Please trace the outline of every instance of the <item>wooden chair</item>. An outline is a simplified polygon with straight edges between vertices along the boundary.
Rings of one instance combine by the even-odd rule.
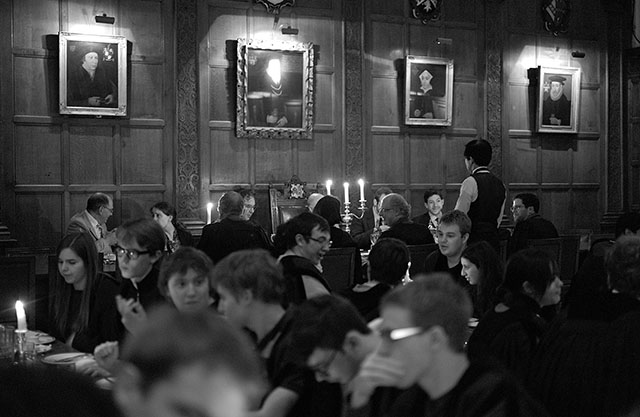
[[[560,271],[560,277],[564,285],[569,285],[579,266],[579,254],[581,242],[581,235],[575,234],[561,234],[560,237],[562,241],[562,245],[559,265]]]
[[[271,218],[272,233],[275,233],[279,225],[304,212],[308,211],[307,204],[307,195],[304,189],[305,183],[294,183],[302,186],[301,192],[295,193],[291,192],[291,183],[287,183],[284,188],[284,191],[280,191],[273,186],[269,184],[269,199]]]
[[[356,264],[356,252],[357,248],[352,247],[346,248],[332,248],[325,255],[321,263],[323,270],[323,275],[325,279],[329,284],[333,292],[338,292],[349,288],[354,284]]]
[[[562,240],[559,236],[558,238],[536,239],[529,239],[527,242],[527,247],[534,248],[542,250],[546,252],[560,265],[561,259],[562,244]]]
[[[438,246],[435,242],[431,244],[417,245],[408,245],[409,253],[410,251],[411,265],[409,270],[409,274],[411,278],[415,277],[418,273],[424,272],[424,267],[425,261],[428,255],[434,251],[438,250]]]

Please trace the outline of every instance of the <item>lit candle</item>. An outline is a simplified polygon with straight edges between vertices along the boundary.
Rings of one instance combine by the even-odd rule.
[[[15,308],[16,312],[18,328],[16,329],[19,331],[26,331],[27,327],[26,316],[23,304],[19,299],[15,304]]]
[[[345,203],[349,203],[349,184],[348,182],[344,182],[344,196]]]
[[[207,206],[207,224],[210,224],[212,220],[212,214],[213,204],[212,202],[208,202],[206,208]]]
[[[363,179],[359,179],[358,182],[360,189],[360,201],[364,201],[365,200],[364,191],[364,181]]]
[[[331,195],[331,187],[333,183],[332,184],[332,179],[331,181],[330,179],[326,181],[326,195]]]

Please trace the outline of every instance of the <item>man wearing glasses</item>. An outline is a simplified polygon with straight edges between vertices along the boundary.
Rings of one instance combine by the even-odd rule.
[[[423,276],[404,286],[396,288],[383,299],[381,306],[382,322],[379,329],[382,341],[375,353],[367,359],[360,370],[358,381],[362,391],[367,392],[371,384],[379,386],[391,383],[397,388],[406,389],[393,403],[386,415],[390,417],[435,415],[464,417],[471,416],[513,417],[522,416],[548,416],[545,410],[533,400],[515,379],[504,371],[479,362],[470,362],[464,350],[468,332],[467,328],[472,309],[471,301],[465,290],[450,279],[446,273]]]
[[[433,243],[433,237],[427,226],[417,223],[412,222],[410,218],[411,208],[408,202],[400,194],[392,193],[383,197],[380,207],[380,215],[384,220],[384,224],[391,227],[381,234],[379,238],[395,238],[404,242],[408,245],[420,245]]]
[[[509,256],[518,251],[527,247],[527,241],[530,239],[538,239],[555,238],[559,237],[557,230],[553,223],[541,217],[538,213],[540,206],[540,201],[536,195],[529,193],[523,193],[515,196],[511,207],[515,228],[508,242],[507,251],[507,255]]]
[[[324,256],[329,250],[331,246],[331,240],[329,224],[324,218],[312,213],[302,213],[278,227],[274,241],[275,249],[283,252],[277,260],[282,266],[287,285],[286,294],[287,303],[299,304],[305,300],[319,295],[328,294],[331,290],[322,274],[320,264]]]
[[[90,196],[85,210],[74,215],[71,219],[65,234],[84,232],[91,234],[95,241],[98,252],[102,255],[113,253],[112,248],[116,243],[116,236],[115,229],[110,231],[107,228],[106,222],[113,214],[114,208],[112,198],[106,194],[98,192]]]

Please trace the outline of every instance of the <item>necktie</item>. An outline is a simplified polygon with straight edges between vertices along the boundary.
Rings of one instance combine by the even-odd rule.
[[[103,229],[101,225],[96,226],[98,227],[98,234],[100,239],[103,239],[104,237]]]

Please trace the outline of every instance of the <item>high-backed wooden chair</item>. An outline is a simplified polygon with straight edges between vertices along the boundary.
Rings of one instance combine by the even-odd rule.
[[[425,261],[428,255],[434,251],[438,250],[438,246],[435,242],[431,244],[419,245],[408,245],[411,261],[411,265],[409,269],[409,273],[410,277],[414,277],[418,274],[424,271],[424,267]]]
[[[357,248],[353,247],[345,248],[332,248],[325,255],[321,263],[323,270],[323,275],[325,279],[329,284],[333,292],[338,292],[349,288],[354,284],[356,265],[356,252]]]
[[[564,285],[569,285],[579,266],[579,253],[581,241],[581,235],[575,234],[561,234],[562,246],[559,266],[560,270],[560,277]]]
[[[300,214],[308,210],[306,197],[302,198],[295,198],[280,191],[270,185],[269,188],[269,198],[271,217],[271,221],[272,233],[274,233],[279,225]]]
[[[556,262],[559,266],[561,264],[562,238],[558,237],[559,238],[533,239],[529,239],[527,242],[527,247],[531,248],[535,248],[547,252]]]

